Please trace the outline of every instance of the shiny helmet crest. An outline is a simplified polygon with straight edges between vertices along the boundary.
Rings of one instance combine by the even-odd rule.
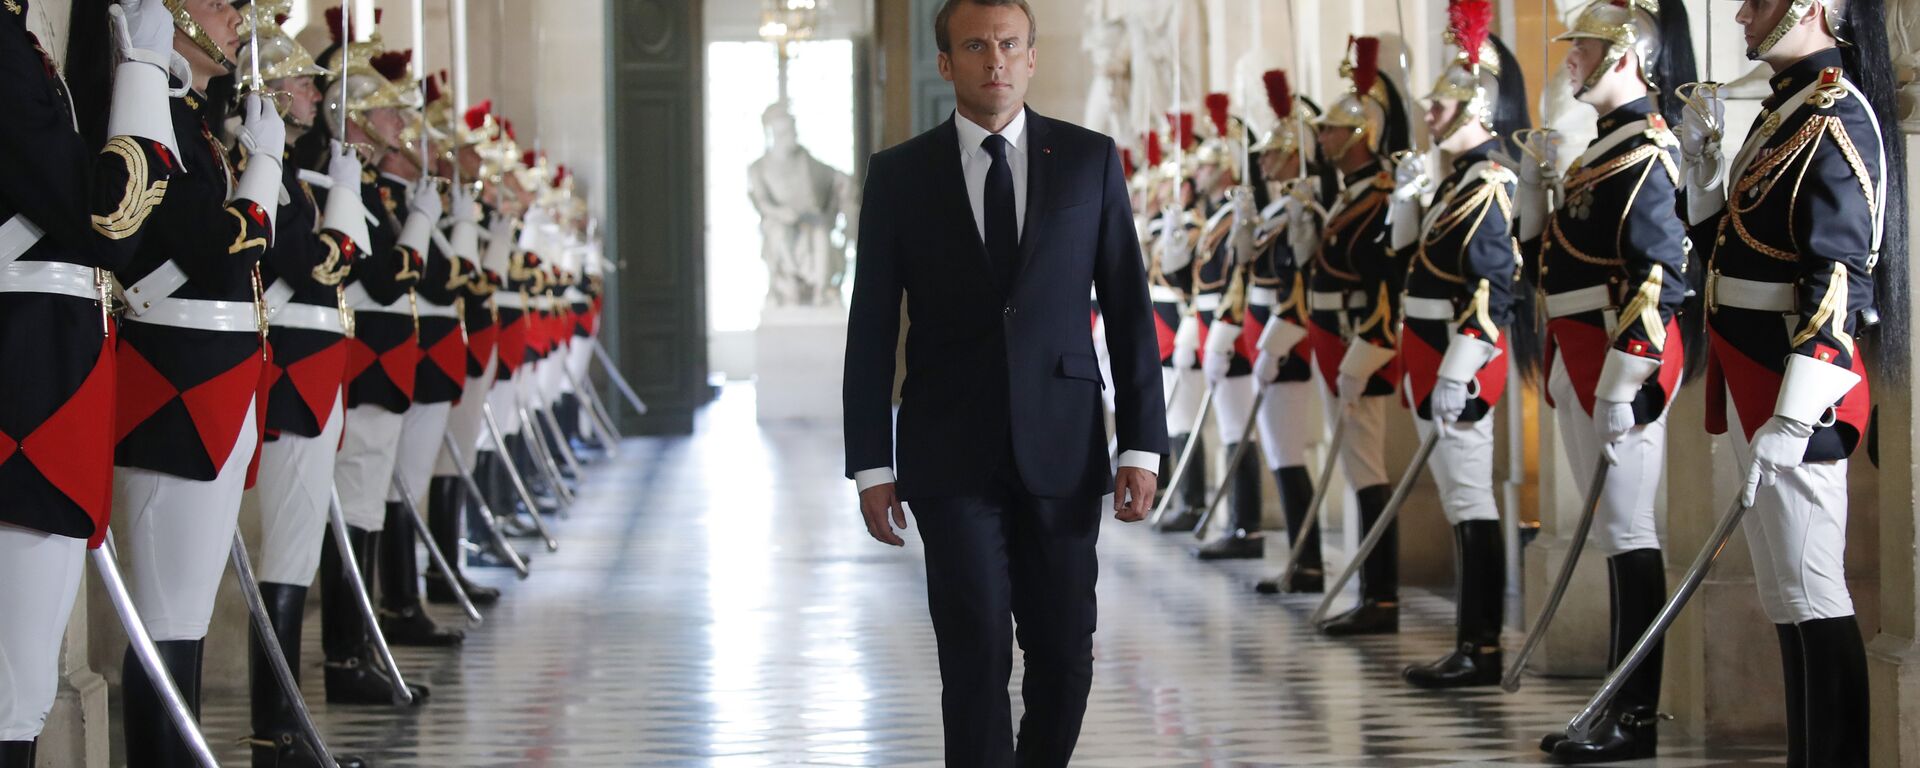
[[[186,0],[163,0],[163,4],[172,17],[175,27],[189,38],[198,48],[215,62],[231,70],[235,67],[235,62],[212,39],[193,17],[187,7]]]
[[[241,9],[239,66],[236,75],[241,90],[265,90],[265,83],[295,77],[327,77],[332,73],[320,66],[307,49],[285,32],[282,26],[291,7],[291,0],[255,0]],[[253,79],[256,40],[260,83]]]

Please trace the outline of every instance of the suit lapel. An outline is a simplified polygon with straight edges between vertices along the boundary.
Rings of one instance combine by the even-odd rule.
[[[944,183],[939,183],[940,209],[951,212],[948,225],[962,233],[957,239],[971,244],[971,252],[982,269],[991,270],[990,261],[972,212],[972,206],[966,187],[965,175],[961,163],[957,129],[954,122],[958,117],[951,116],[940,128],[941,138],[931,143],[935,156],[932,161],[937,172],[933,178],[945,178]]]
[[[1052,169],[1052,154],[1048,145],[1049,121],[1028,108],[1027,113],[1027,186],[1025,220],[1021,230],[1019,259],[1014,276],[1014,284],[1018,283],[1032,259],[1040,230],[1044,225],[1048,187]]]

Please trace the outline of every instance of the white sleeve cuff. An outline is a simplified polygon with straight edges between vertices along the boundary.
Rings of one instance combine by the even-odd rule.
[[[171,115],[167,74],[165,68],[135,61],[126,61],[116,66],[107,131],[109,136],[125,135],[148,139],[164,145],[177,158],[179,153]]]
[[[1661,360],[1641,356],[1610,348],[1597,382],[1595,395],[1597,399],[1617,403],[1632,402],[1646,381],[1660,369]]]
[[[1222,320],[1216,319],[1210,325],[1206,345],[1206,351],[1211,354],[1231,353],[1242,331],[1242,326]]]
[[[1853,371],[1800,354],[1790,354],[1777,399],[1774,414],[1808,425],[1816,425],[1825,421],[1826,411],[1858,384],[1861,377]]]
[[[1134,450],[1128,450],[1120,453],[1117,462],[1119,467],[1129,467],[1143,470],[1157,475],[1160,459],[1159,455],[1148,451]]]
[[[860,493],[868,489],[877,486],[895,482],[895,477],[891,467],[878,467],[857,471],[853,478]]]
[[[434,222],[418,211],[413,211],[409,216],[398,239],[398,244],[424,256],[426,254]]]
[[[323,226],[348,237],[358,252],[365,253],[371,248],[364,205],[358,188],[334,189],[329,191],[324,213]]]
[[[245,199],[259,205],[268,219],[270,230],[280,203],[282,188],[281,160],[277,157],[269,157],[257,152],[250,157],[248,166],[241,176],[235,195],[236,199]]]
[[[1465,382],[1474,379],[1480,369],[1499,354],[1498,346],[1476,337],[1453,333],[1437,373],[1438,378],[1459,382]]]
[[[1261,350],[1276,357],[1289,355],[1298,344],[1307,337],[1308,331],[1297,324],[1274,317],[1264,327],[1258,343]]]
[[[1182,316],[1175,333],[1175,346],[1188,349],[1196,349],[1199,345],[1199,325],[1196,315],[1190,313]]]
[[[1342,358],[1339,370],[1341,375],[1364,379],[1370,376],[1393,360],[1395,354],[1393,350],[1380,347],[1362,339],[1355,339],[1348,344]]]

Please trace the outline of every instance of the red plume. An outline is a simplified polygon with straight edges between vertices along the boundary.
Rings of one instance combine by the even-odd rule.
[[[478,130],[483,127],[491,109],[491,99],[481,102],[468,110],[463,117],[468,130]]]
[[[284,26],[290,18],[289,14],[281,13],[275,15],[275,21],[276,25]]]
[[[1461,48],[1470,67],[1480,64],[1481,47],[1490,34],[1490,25],[1493,13],[1493,9],[1489,0],[1451,0],[1448,9],[1450,30],[1456,44]]]
[[[407,68],[411,60],[411,50],[384,52],[373,57],[371,61],[371,66],[389,81],[398,82],[404,80],[407,74]]]
[[[1148,131],[1145,136],[1146,158],[1149,167],[1158,167],[1164,161],[1164,156],[1159,133],[1155,131]]]
[[[555,189],[560,188],[562,184],[569,174],[569,170],[566,165],[562,164],[557,167],[552,184]]]
[[[440,101],[443,95],[438,78],[428,78],[425,82],[425,103],[429,104]]]
[[[522,160],[522,164],[529,168],[536,167],[538,159],[536,153],[532,150],[528,150],[523,153]]]
[[[383,20],[384,9],[380,8],[374,8],[374,20],[376,26]]]
[[[1167,117],[1170,128],[1173,132],[1177,147],[1183,148],[1192,145],[1194,138],[1194,114],[1185,112],[1179,113],[1168,113]]]
[[[1351,78],[1356,93],[1363,95],[1370,93],[1378,79],[1378,58],[1380,43],[1378,38],[1369,36],[1353,38],[1354,62]]]
[[[1119,149],[1121,162],[1123,166],[1123,176],[1130,177],[1134,175],[1136,168],[1132,151],[1128,148],[1123,147]]]
[[[1209,93],[1204,98],[1204,103],[1208,111],[1209,117],[1215,128],[1217,136],[1226,136],[1228,132],[1228,112],[1230,101],[1229,95],[1225,93]]]
[[[503,131],[509,140],[517,141],[517,137],[511,121],[503,118],[501,122]]]
[[[1293,99],[1287,73],[1283,70],[1270,70],[1262,74],[1262,78],[1269,104],[1276,116],[1283,120],[1290,117],[1293,107]]]
[[[339,43],[343,37],[342,16],[342,10],[339,5],[325,10],[324,15],[326,24],[330,34],[330,39],[335,43]]]

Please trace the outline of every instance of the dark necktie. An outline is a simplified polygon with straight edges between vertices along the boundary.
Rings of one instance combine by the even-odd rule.
[[[1008,142],[1002,135],[992,134],[983,141],[982,146],[993,160],[986,177],[984,193],[984,243],[997,278],[1004,288],[1010,285],[1014,264],[1018,257],[1019,232],[1015,206],[1015,194],[1013,177],[1007,156]]]

